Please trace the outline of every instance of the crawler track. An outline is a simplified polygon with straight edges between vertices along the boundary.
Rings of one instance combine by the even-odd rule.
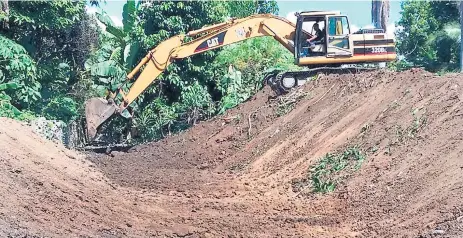
[[[264,79],[265,83],[271,86],[272,90],[273,90],[279,95],[286,93],[293,88],[300,86],[313,79],[318,75],[321,74],[327,75],[332,74],[357,74],[362,72],[373,71],[378,70],[378,68],[366,67],[318,67],[300,71],[293,71],[273,72],[267,75]]]

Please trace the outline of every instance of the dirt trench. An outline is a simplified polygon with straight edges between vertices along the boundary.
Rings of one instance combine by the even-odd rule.
[[[270,89],[265,88],[251,99],[223,115],[201,123],[184,132],[159,141],[137,146],[126,153],[114,152],[112,157],[98,154],[79,155],[37,137],[26,127],[10,120],[2,119],[0,147],[7,152],[0,155],[0,162],[4,164],[0,172],[4,182],[0,189],[5,198],[0,203],[0,234],[12,235],[110,237],[363,237],[463,237],[463,159],[463,121],[461,75],[455,74],[440,76],[416,69],[403,72],[378,71],[366,73],[322,76],[289,94],[275,98]],[[360,169],[338,184],[334,192],[326,194],[314,194],[309,181],[297,187],[294,182],[306,179],[309,167],[329,152],[341,151],[354,146],[367,156]]]

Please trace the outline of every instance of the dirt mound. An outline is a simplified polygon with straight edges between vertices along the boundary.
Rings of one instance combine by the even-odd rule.
[[[193,226],[214,230],[222,235],[231,233],[274,236],[279,235],[353,236],[376,237],[432,235],[439,223],[460,218],[463,162],[460,158],[463,150],[461,124],[463,119],[460,101],[463,97],[461,86],[462,75],[451,74],[441,77],[417,69],[401,73],[378,71],[367,73],[323,76],[307,84],[299,91],[274,100],[270,91],[266,89],[244,104],[211,121],[203,122],[183,133],[160,141],[136,147],[127,153],[117,153],[114,157],[96,156],[92,158],[110,179],[123,186],[152,191],[183,201],[181,211],[195,211],[194,215],[178,213]],[[351,146],[357,146],[367,158],[360,170],[338,186],[336,192],[326,195],[311,196],[306,183],[296,190],[291,182],[307,178],[308,168],[328,152],[340,151]],[[301,100],[296,104],[287,103],[296,97]],[[173,201],[165,201],[165,207]],[[445,234],[453,234],[448,229]]]
[[[155,235],[157,231],[162,231],[164,227],[150,221],[150,217],[168,213],[156,206],[150,198],[146,198],[135,192],[117,188],[109,183],[105,177],[95,169],[93,165],[80,155],[66,149],[62,146],[46,140],[34,133],[31,128],[16,121],[5,118],[0,118],[0,181],[0,193],[3,197],[0,201],[0,237],[7,237],[101,237],[144,236]]]
[[[267,87],[247,102],[210,121],[201,122],[187,131],[160,141],[138,146],[126,153],[116,152],[111,156],[93,154],[88,156],[89,162],[60,146],[39,138],[26,127],[8,119],[0,119],[0,148],[7,153],[0,154],[2,184],[0,190],[4,198],[0,203],[0,235],[77,236],[104,237],[224,237],[415,237],[461,237],[463,233],[463,143],[462,76],[455,73],[440,77],[417,69],[400,73],[383,71],[355,74],[321,76],[289,94],[276,98]],[[334,180],[321,185],[314,180],[314,173],[330,171],[337,174]],[[357,156],[358,168],[346,171],[348,155]],[[318,187],[324,191],[337,187],[334,192],[325,194],[311,192]]]

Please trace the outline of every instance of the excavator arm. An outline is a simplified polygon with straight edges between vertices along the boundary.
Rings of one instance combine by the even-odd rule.
[[[87,133],[90,140],[94,139],[100,126],[113,115],[120,113],[142,94],[146,89],[161,73],[165,71],[170,64],[176,60],[185,58],[190,56],[255,37],[271,36],[292,52],[294,51],[293,41],[295,36],[295,25],[286,19],[270,14],[258,14],[246,18],[238,19],[233,19],[226,22],[214,25],[180,35],[172,37],[160,43],[157,47],[150,51],[128,75],[125,83],[135,80],[131,86],[128,92],[124,92],[122,86],[117,89],[115,93],[110,94],[108,100],[97,98],[93,98],[87,101],[85,110],[87,125]],[[193,40],[185,43],[184,42],[186,36],[193,37],[201,34],[205,34]],[[116,106],[116,96],[122,99],[120,104]],[[140,72],[136,80],[135,76]]]

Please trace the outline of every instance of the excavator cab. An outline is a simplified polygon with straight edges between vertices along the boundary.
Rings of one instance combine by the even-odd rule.
[[[341,15],[337,12],[315,12],[304,12],[298,15],[298,21],[297,19],[296,30],[295,55],[296,61],[301,58],[314,57],[319,57],[320,59],[325,59],[328,57],[351,56],[353,55],[351,47],[350,36],[351,33],[347,16]],[[316,23],[323,32],[323,39],[316,41],[312,47],[307,43],[307,39],[312,37],[316,32],[312,29]]]
[[[338,11],[306,11],[295,14],[297,18],[294,45],[294,51],[295,63],[300,66],[307,66],[313,68],[324,66],[332,66],[337,67],[343,64],[353,64],[378,63],[391,61],[396,59],[395,44],[394,36],[388,34],[382,29],[365,29],[355,32],[351,32],[349,20],[347,16],[343,15]],[[307,37],[313,37],[313,32],[307,27],[316,23],[317,21],[320,27],[324,31],[325,37],[323,41],[311,48],[307,45],[306,41]]]

